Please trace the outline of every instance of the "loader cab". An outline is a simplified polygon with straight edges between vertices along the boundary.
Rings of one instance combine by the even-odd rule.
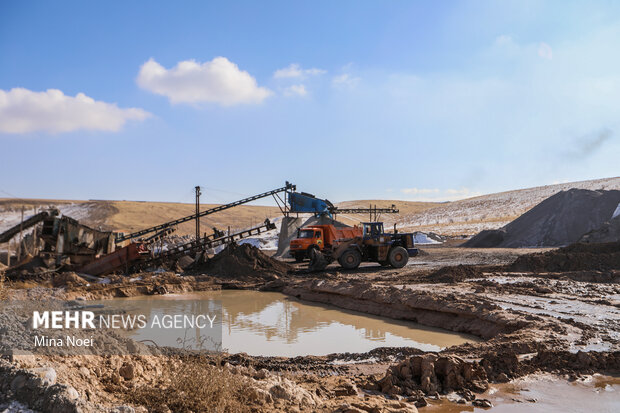
[[[371,223],[362,223],[363,231],[363,238],[366,239],[373,238],[378,236],[384,233],[384,229],[383,224],[382,222],[373,222]]]

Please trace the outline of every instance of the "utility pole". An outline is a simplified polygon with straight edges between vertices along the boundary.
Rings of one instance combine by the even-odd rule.
[[[196,240],[197,242],[200,238],[200,222],[199,218],[200,208],[200,194],[201,196],[200,186],[196,186],[195,188],[196,198]]]

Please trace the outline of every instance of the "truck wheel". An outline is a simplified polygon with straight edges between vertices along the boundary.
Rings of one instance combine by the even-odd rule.
[[[294,255],[295,261],[298,262],[302,262],[304,259],[306,254],[303,252],[295,252]]]
[[[404,248],[399,246],[390,250],[388,258],[390,265],[395,268],[400,268],[404,267],[407,263],[409,258],[407,250]]]
[[[346,269],[354,269],[359,267],[362,258],[360,252],[355,249],[349,249],[342,254],[338,260],[341,266]]]

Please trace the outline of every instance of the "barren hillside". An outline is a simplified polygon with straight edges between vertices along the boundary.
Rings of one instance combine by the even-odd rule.
[[[484,229],[495,229],[500,228],[538,204],[545,199],[559,192],[573,188],[596,190],[603,189],[607,190],[620,189],[620,177],[610,178],[559,184],[516,190],[492,194],[451,202],[444,203],[429,209],[409,214],[403,214],[398,218],[397,227],[406,230],[432,231],[448,235],[472,235]]]
[[[341,202],[338,207],[367,207],[371,205],[381,208],[390,207],[393,203],[400,210],[400,214],[385,214],[379,217],[390,229],[395,222],[400,230],[430,231],[450,235],[471,235],[483,229],[493,229],[501,227],[555,193],[572,188],[592,189],[620,189],[620,177],[544,186],[504,192],[456,201],[439,203],[390,200],[361,200]],[[0,232],[20,222],[21,206],[25,206],[25,217],[32,215],[34,209],[55,206],[64,214],[79,220],[86,225],[101,229],[134,231],[193,214],[194,204],[128,201],[13,199],[0,199]],[[234,228],[246,228],[260,223],[267,218],[275,218],[281,214],[277,207],[243,205],[201,219],[202,232],[210,232],[213,225],[219,229]],[[355,224],[369,219],[368,215],[354,214],[342,214],[337,219],[349,224]],[[193,234],[195,230],[194,221],[179,225],[176,233],[180,235]],[[201,210],[216,206],[212,204],[203,204]]]

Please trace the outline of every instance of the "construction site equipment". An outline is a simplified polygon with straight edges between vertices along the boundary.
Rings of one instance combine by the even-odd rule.
[[[49,218],[55,217],[59,215],[58,209],[51,209],[40,212],[12,227],[0,234],[0,243],[4,243],[9,241],[12,237],[16,235],[21,231],[25,230]]]
[[[227,244],[252,236],[258,235],[263,232],[275,229],[277,227],[267,219],[262,225],[228,235],[225,235],[214,239],[207,237],[176,246],[170,250],[162,252],[147,259],[137,261],[134,266],[141,268],[160,265],[166,262],[171,262],[176,260],[185,255],[190,255],[198,252],[217,247],[221,245]]]
[[[323,252],[330,251],[336,240],[343,239],[350,239],[362,236],[362,228],[358,227],[338,227],[331,225],[314,225],[301,228],[297,231],[297,238],[290,241],[290,253],[298,263],[310,257],[312,253],[311,250],[315,249]]]
[[[116,238],[116,243],[120,243],[126,240],[136,238],[150,233],[155,232],[186,222],[218,212],[244,204],[263,198],[276,195],[282,192],[291,193],[296,190],[296,186],[288,182],[286,182],[285,186],[280,188],[269,191],[246,198],[227,204],[222,205],[206,210],[202,212],[171,221],[149,228],[138,231],[128,234],[119,234]]]
[[[131,243],[82,267],[77,271],[92,275],[105,275],[117,271],[123,271],[127,272],[131,270],[137,271],[143,268],[155,266],[170,262],[174,262],[184,255],[189,255],[225,244],[240,240],[266,231],[276,229],[275,225],[267,219],[262,225],[235,233],[228,235],[224,235],[220,232],[214,234],[200,239],[176,246],[169,250],[160,252],[159,254],[154,255],[147,248],[146,243],[142,242]]]
[[[318,216],[322,215],[326,215],[330,216],[340,214],[369,214],[371,220],[376,220],[379,215],[383,213],[400,213],[394,204],[387,208],[378,208],[372,205],[368,208],[341,208],[334,206],[328,199],[320,199],[311,194],[303,192],[299,193],[292,192],[288,194],[288,199],[290,206],[290,212],[297,213],[312,213]]]
[[[109,254],[101,257],[89,263],[78,269],[78,272],[84,273],[96,276],[100,276],[109,274],[113,272],[122,270],[126,271],[137,262],[146,259],[150,256],[150,252],[143,243],[130,243],[127,246],[120,248]]]
[[[336,260],[344,269],[356,269],[363,261],[372,262],[377,262],[384,266],[391,266],[395,268],[402,268],[407,264],[409,257],[416,256],[419,251],[414,246],[414,233],[385,233],[382,222],[362,223],[362,235],[349,239],[334,240],[330,249],[322,251],[315,249],[311,249],[310,269],[316,271],[325,269],[330,263]]]

